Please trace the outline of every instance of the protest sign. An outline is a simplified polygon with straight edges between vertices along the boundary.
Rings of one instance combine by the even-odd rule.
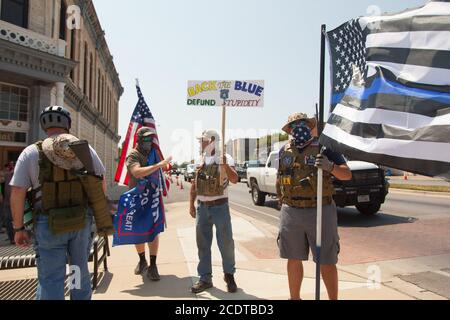
[[[188,91],[187,106],[193,106],[217,107],[244,108],[264,107],[264,81],[250,81],[189,81],[188,86]]]

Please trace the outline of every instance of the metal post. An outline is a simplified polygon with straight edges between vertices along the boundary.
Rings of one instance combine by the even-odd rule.
[[[321,271],[321,258],[322,236],[322,231],[323,189],[323,170],[319,168],[318,173],[318,181],[317,204],[317,228],[316,233],[317,237],[316,242],[316,253],[317,257],[316,272],[316,300],[319,301],[320,299]],[[324,115],[324,103],[325,59],[325,49],[326,43],[325,39],[326,33],[326,25],[321,25],[321,42],[320,65],[320,96],[318,121],[318,130],[319,138],[323,131]]]
[[[225,147],[225,142],[226,124],[226,109],[225,105],[223,105],[222,110],[222,156],[225,156],[226,152]]]

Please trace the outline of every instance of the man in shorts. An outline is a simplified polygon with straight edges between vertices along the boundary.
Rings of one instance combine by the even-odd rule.
[[[279,238],[278,242],[281,258],[288,260],[288,274],[291,300],[301,300],[300,292],[304,274],[302,261],[309,261],[309,254],[311,249],[315,262],[317,262],[316,243],[317,195],[317,168],[322,168],[324,172],[323,199],[323,221],[321,263],[321,270],[330,300],[338,300],[338,278],[337,265],[340,248],[337,221],[337,209],[333,199],[333,187],[331,175],[340,180],[351,180],[352,175],[343,156],[330,150],[325,150],[322,154],[317,138],[317,122],[315,118],[308,118],[307,114],[298,113],[289,117],[288,124],[282,129],[292,137],[288,144],[280,150],[279,159],[279,169],[277,181],[277,192],[282,206]]]

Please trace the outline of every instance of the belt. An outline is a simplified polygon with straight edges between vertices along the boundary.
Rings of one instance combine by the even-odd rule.
[[[213,201],[209,201],[205,202],[198,200],[199,204],[202,205],[209,207],[218,206],[226,204],[228,204],[229,200],[228,198],[222,198],[224,199],[220,199]]]
[[[292,198],[291,199],[291,200],[298,201],[317,201],[318,198],[316,197],[312,198],[306,197],[307,198],[303,197],[294,197]],[[323,197],[324,202],[325,201],[328,201],[334,199],[331,197]]]
[[[301,209],[317,208],[317,198],[293,198],[291,199],[287,199],[283,202],[290,207]],[[324,197],[322,202],[324,206],[329,205],[333,203],[333,197]]]

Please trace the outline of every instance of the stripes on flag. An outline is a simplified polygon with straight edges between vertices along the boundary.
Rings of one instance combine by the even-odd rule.
[[[414,173],[450,179],[450,2],[429,2],[422,8],[410,10],[396,15],[362,18],[348,22],[328,33],[332,65],[333,79],[332,113],[321,138],[322,144],[344,154],[351,159],[372,162]],[[347,74],[352,70],[350,80]],[[361,53],[365,58],[361,59]]]
[[[119,164],[116,175],[116,180],[114,180],[120,184],[127,185],[129,184],[129,178],[128,171],[125,164],[128,155],[135,147],[137,143],[137,137],[136,132],[140,129],[140,125],[136,122],[131,122],[129,125],[129,129],[127,135],[127,137],[124,142]],[[130,137],[133,137],[133,141],[131,141]]]
[[[126,165],[126,159],[128,155],[137,145],[137,131],[143,127],[148,127],[156,130],[156,123],[150,110],[146,103],[140,88],[137,85],[138,102],[131,118],[126,137],[123,144],[122,152],[116,174],[115,178],[115,182],[124,185],[129,185],[129,174]],[[153,146],[157,151],[159,158],[165,160],[160,149],[159,138],[156,134],[153,141]]]

